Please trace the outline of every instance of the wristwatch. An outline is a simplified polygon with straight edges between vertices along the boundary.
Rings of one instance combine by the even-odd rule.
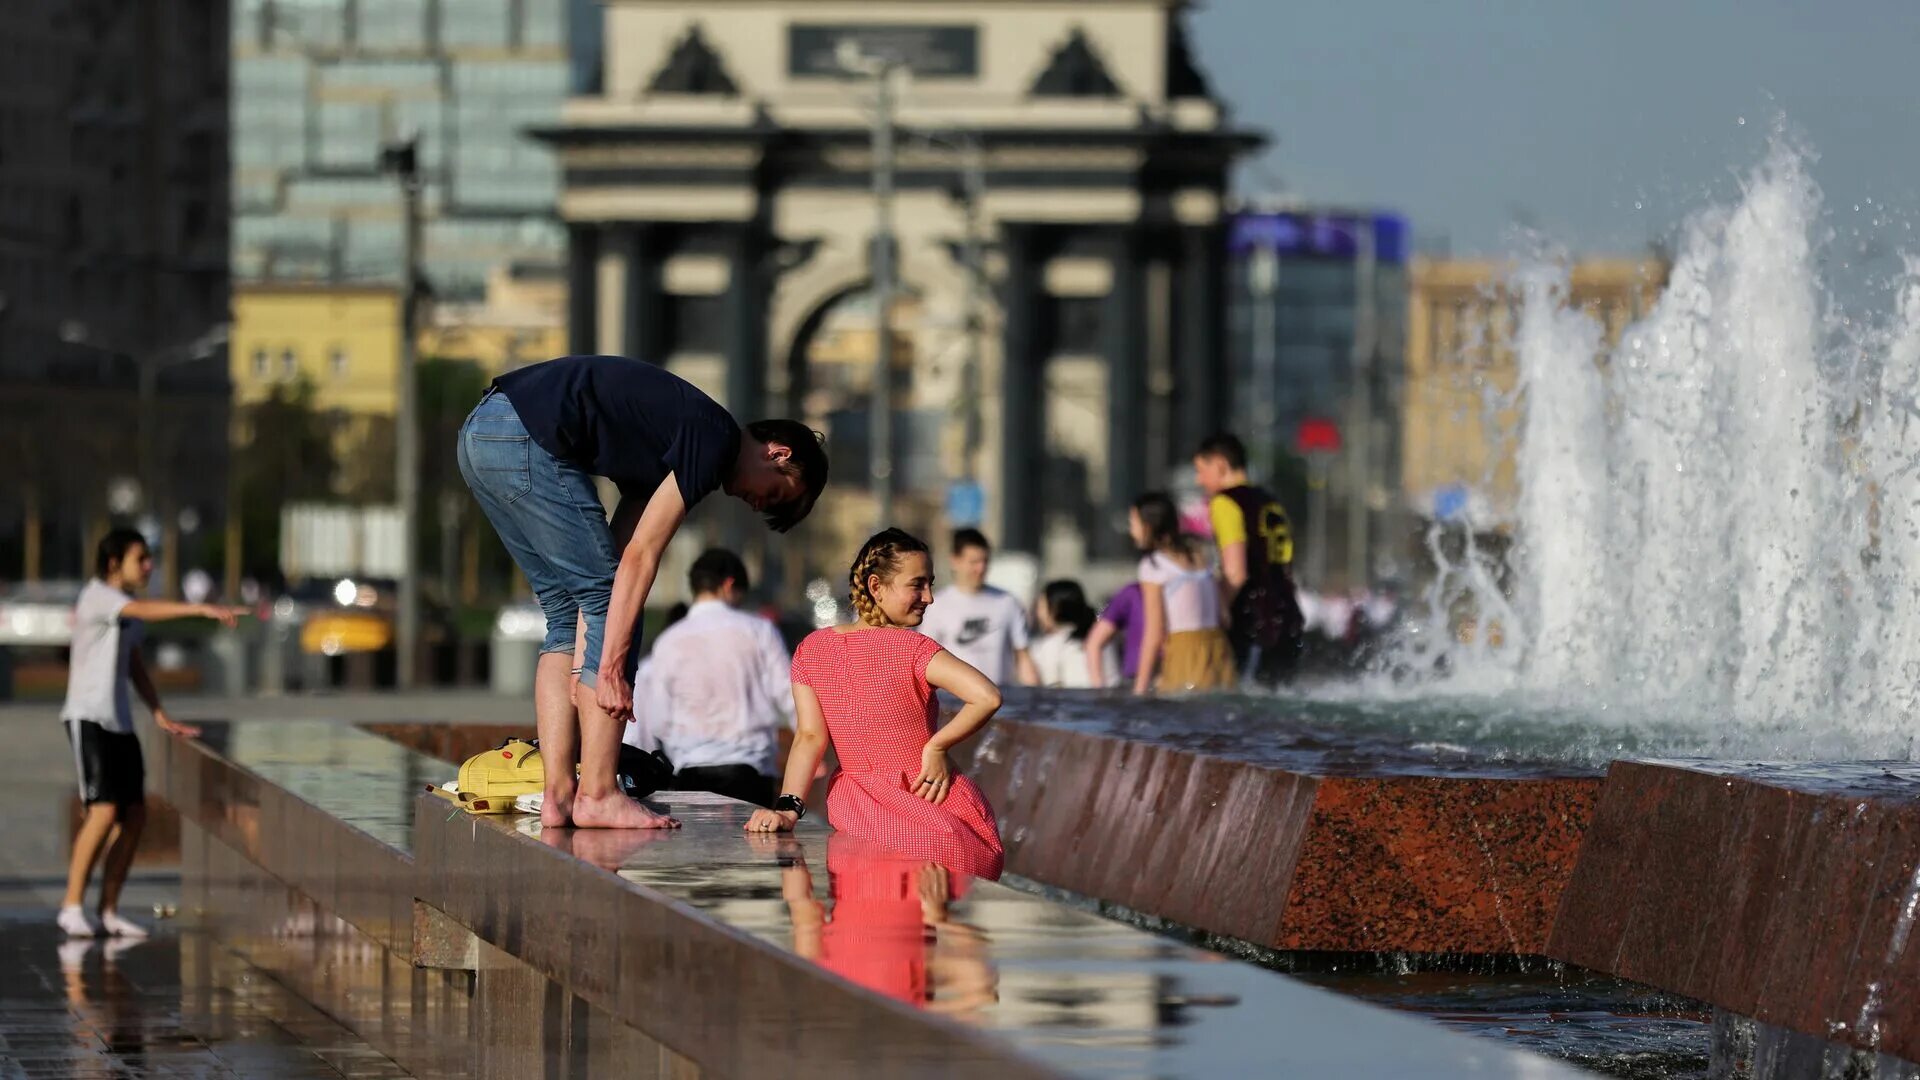
[[[776,800],[773,807],[774,810],[795,813],[796,820],[803,819],[806,813],[806,806],[800,797],[790,794],[782,794]]]

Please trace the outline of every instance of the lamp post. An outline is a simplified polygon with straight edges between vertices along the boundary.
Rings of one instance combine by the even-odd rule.
[[[869,471],[878,530],[892,526],[892,446],[893,346],[890,320],[897,286],[894,260],[895,100],[892,80],[905,66],[898,58],[864,55],[852,39],[842,41],[836,59],[843,70],[872,78],[875,88],[875,106],[871,127],[872,165],[872,192],[875,209],[872,267],[876,333],[875,364],[872,389]]]
[[[396,499],[401,523],[396,630],[396,682],[399,689],[410,690],[416,681],[419,637],[419,584],[417,571],[419,516],[419,446],[415,330],[418,301],[420,230],[420,178],[418,168],[418,135],[383,147],[380,159],[383,170],[394,175],[399,183],[403,219],[401,285],[395,420],[395,461]]]
[[[209,360],[227,343],[230,331],[228,324],[221,323],[189,342],[135,356],[138,384],[137,429],[142,497],[146,510],[163,534],[161,586],[168,596],[176,592],[178,581],[178,546],[172,510],[160,497],[159,461],[160,455],[157,414],[158,383],[161,372],[169,368]]]
[[[1371,453],[1374,429],[1372,382],[1376,346],[1375,287],[1375,238],[1372,218],[1362,215],[1354,222],[1355,264],[1354,324],[1350,357],[1352,386],[1350,391],[1347,450],[1349,455],[1348,542],[1347,561],[1351,588],[1367,588],[1370,584],[1370,522]]]

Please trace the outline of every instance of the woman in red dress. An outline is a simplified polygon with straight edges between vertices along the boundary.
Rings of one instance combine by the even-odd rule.
[[[869,539],[851,568],[850,591],[859,624],[818,630],[801,642],[791,663],[796,730],[781,795],[773,809],[756,811],[745,828],[757,832],[791,830],[806,810],[802,800],[830,740],[841,765],[828,784],[827,809],[835,830],[976,877],[998,879],[1005,859],[993,811],[973,782],[953,772],[947,751],[978,732],[1000,707],[1001,695],[990,679],[915,631],[933,597],[933,578],[928,545],[900,529],[889,529]],[[936,688],[959,697],[964,706],[949,723],[936,729]]]

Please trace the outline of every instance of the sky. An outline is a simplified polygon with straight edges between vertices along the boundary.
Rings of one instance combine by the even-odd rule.
[[[1920,229],[1920,3],[1887,0],[1201,0],[1189,17],[1196,57],[1238,122],[1267,131],[1274,143],[1238,176],[1241,193],[1280,191],[1310,202],[1394,208],[1410,216],[1421,248],[1464,255],[1515,253],[1523,225],[1571,252],[1631,254],[1669,237],[1689,213],[1736,196],[1739,178],[1759,162],[1781,120],[1817,156],[1811,172],[1823,189],[1833,234],[1852,245],[1874,238],[1889,272],[1908,224]]]

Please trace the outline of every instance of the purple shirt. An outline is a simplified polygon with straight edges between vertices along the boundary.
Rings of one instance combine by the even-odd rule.
[[[1140,652],[1144,630],[1144,611],[1140,584],[1134,582],[1127,585],[1117,593],[1100,614],[1099,619],[1114,625],[1120,630],[1123,638],[1122,662],[1123,674],[1130,681],[1138,671]]]

